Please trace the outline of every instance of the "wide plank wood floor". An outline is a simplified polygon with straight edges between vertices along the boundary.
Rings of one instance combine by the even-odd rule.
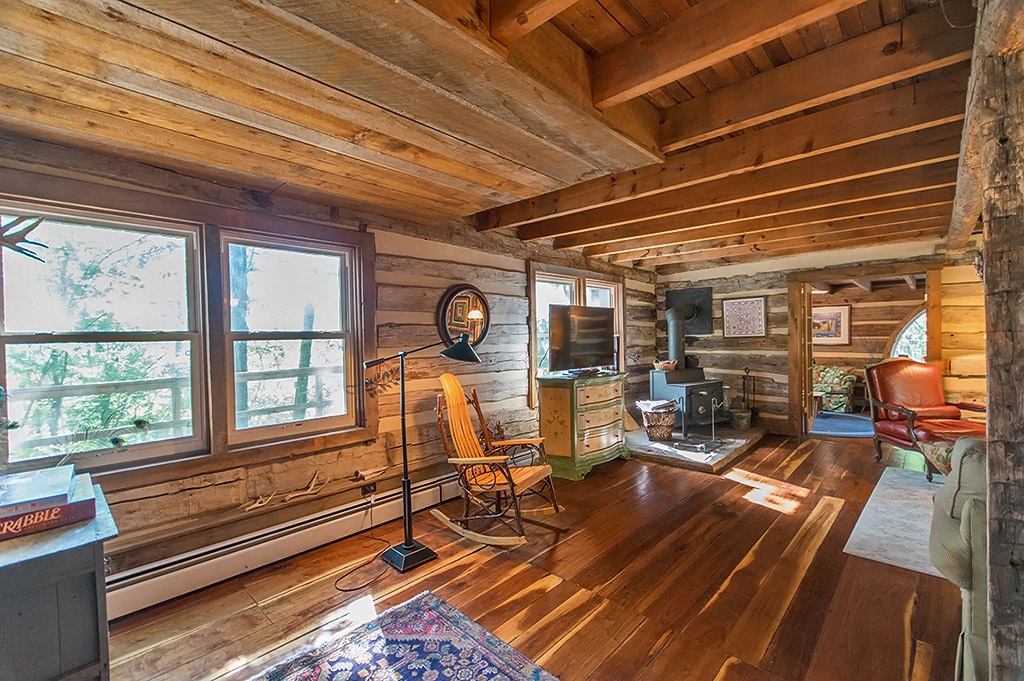
[[[876,464],[869,442],[854,440],[796,440],[772,435],[721,477],[644,462],[619,460],[598,466],[583,482],[555,481],[564,513],[528,525],[530,543],[512,550],[484,547],[452,534],[423,511],[415,516],[416,537],[439,553],[439,559],[402,576],[376,561],[339,581],[337,587],[356,587],[381,574],[372,585],[347,592],[335,589],[339,575],[378,552],[383,545],[363,533],[111,623],[112,678],[116,681],[242,680],[304,647],[350,627],[428,588],[566,681],[604,680],[701,681],[938,681],[952,678],[960,611],[960,592],[945,580],[843,554],[842,549],[885,464],[923,469],[923,461],[901,453]],[[396,521],[376,530],[377,537],[401,541],[401,524]]]

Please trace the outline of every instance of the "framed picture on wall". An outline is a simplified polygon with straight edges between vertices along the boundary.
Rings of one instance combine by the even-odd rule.
[[[767,335],[766,314],[766,299],[763,295],[759,297],[722,300],[723,312],[723,337],[762,337]]]
[[[817,345],[851,345],[850,334],[850,314],[851,308],[848,304],[840,306],[824,306],[812,308],[811,332],[812,344]]]

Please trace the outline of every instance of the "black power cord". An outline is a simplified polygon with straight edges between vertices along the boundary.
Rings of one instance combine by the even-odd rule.
[[[348,569],[337,578],[334,583],[334,588],[338,591],[344,593],[349,593],[363,590],[380,580],[389,570],[387,566],[377,575],[366,582],[357,586],[349,587],[344,587],[338,586],[340,582],[359,570],[369,565],[373,562],[381,557],[383,553],[389,549],[392,545],[390,541],[380,537],[375,536],[374,532],[373,511],[375,500],[371,497],[369,510],[370,516],[370,523],[369,538],[377,542],[385,543],[385,547],[368,559]]]

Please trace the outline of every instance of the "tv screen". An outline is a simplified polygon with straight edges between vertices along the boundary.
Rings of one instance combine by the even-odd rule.
[[[549,369],[553,371],[567,371],[589,369],[615,365],[615,309],[609,308],[579,306],[551,305],[549,309],[550,335]]]

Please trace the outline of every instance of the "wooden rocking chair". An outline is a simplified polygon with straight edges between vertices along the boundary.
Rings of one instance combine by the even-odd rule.
[[[448,372],[439,377],[444,392],[438,395],[437,414],[443,442],[451,463],[457,470],[464,503],[463,517],[451,518],[435,508],[431,513],[453,531],[481,543],[499,546],[514,546],[526,543],[523,516],[557,513],[562,509],[558,506],[551,478],[551,467],[547,464],[542,438],[496,440],[484,419],[475,389],[471,389],[471,397],[467,398],[457,378]],[[471,521],[496,521],[513,532],[514,536],[485,534],[468,529]],[[523,509],[520,500],[527,495],[539,495],[550,507]],[[480,435],[476,433],[468,407],[469,403],[473,405],[482,428]]]

